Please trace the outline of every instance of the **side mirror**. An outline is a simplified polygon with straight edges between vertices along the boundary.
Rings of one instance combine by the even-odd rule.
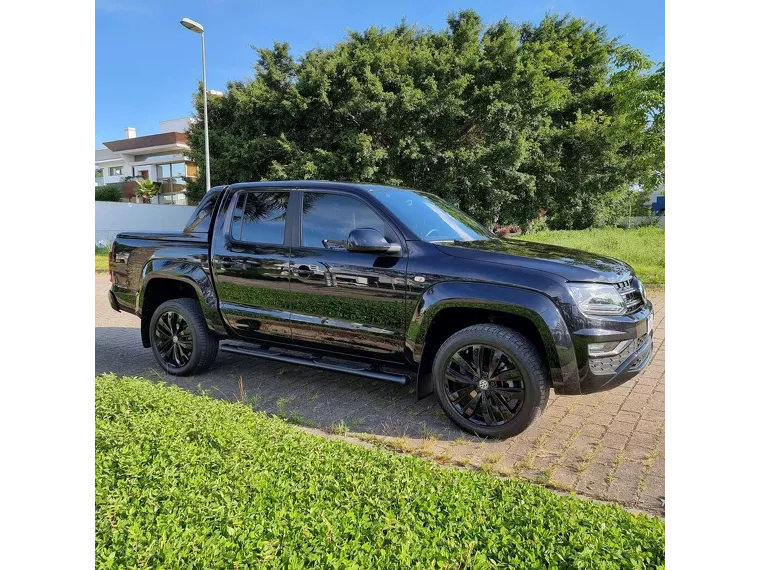
[[[350,231],[347,241],[347,250],[353,252],[376,253],[384,253],[391,254],[401,252],[401,246],[397,244],[390,244],[379,231],[371,228],[359,228]]]

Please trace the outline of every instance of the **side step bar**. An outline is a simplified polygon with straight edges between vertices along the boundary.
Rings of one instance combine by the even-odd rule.
[[[287,355],[264,349],[260,349],[239,344],[225,344],[220,344],[220,351],[225,352],[261,358],[282,362],[333,371],[365,377],[377,380],[387,381],[399,384],[406,384],[411,380],[407,375],[399,374],[395,374],[374,370],[370,368],[354,368],[337,364],[327,363],[311,358],[305,358]]]

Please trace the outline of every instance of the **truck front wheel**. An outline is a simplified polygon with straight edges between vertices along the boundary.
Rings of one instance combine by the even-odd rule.
[[[515,330],[495,324],[479,324],[460,330],[445,341],[436,354],[432,369],[434,389],[440,405],[446,414],[463,429],[481,436],[496,438],[508,438],[519,434],[537,420],[547,403],[549,386],[540,355],[531,342]]]
[[[161,367],[170,374],[181,376],[191,375],[208,367],[215,360],[218,350],[218,340],[207,328],[204,316],[196,299],[180,298],[164,302],[155,310],[151,318],[149,330],[152,350]]]

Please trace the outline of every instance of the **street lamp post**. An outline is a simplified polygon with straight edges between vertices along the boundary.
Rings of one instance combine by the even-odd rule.
[[[209,191],[211,187],[210,178],[210,163],[209,140],[208,120],[207,99],[206,73],[205,52],[205,35],[203,25],[188,18],[183,18],[180,23],[188,29],[196,33],[200,33],[202,42],[202,60],[204,117],[205,159],[206,163],[205,167],[206,179],[206,191]]]

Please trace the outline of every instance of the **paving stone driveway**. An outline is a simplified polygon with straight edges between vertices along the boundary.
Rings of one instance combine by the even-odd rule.
[[[432,396],[417,402],[414,388],[275,362],[221,353],[212,368],[199,376],[183,378],[166,375],[157,367],[151,351],[141,346],[138,318],[111,310],[106,297],[110,283],[106,274],[96,274],[95,373],[112,372],[122,375],[138,375],[166,381],[191,390],[203,389],[223,399],[240,400],[240,382],[247,398],[256,400],[256,408],[287,417],[304,425],[341,432],[347,427],[351,435],[396,449],[431,457],[440,463],[471,466],[503,475],[519,476],[544,485],[654,513],[665,515],[660,498],[664,496],[665,454],[665,289],[650,293],[655,307],[654,357],[646,373],[611,391],[587,396],[550,396],[548,407],[537,424],[519,436],[505,441],[483,440],[460,431],[441,412]]]

